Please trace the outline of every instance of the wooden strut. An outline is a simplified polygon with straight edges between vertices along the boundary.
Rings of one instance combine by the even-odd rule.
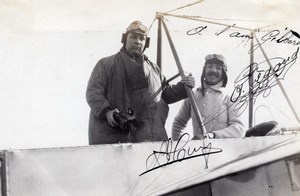
[[[8,195],[7,190],[8,192],[7,181],[7,168],[6,155],[6,151],[2,151],[1,153],[0,151],[0,182],[1,190],[0,192],[2,196],[6,196]]]
[[[254,102],[254,97],[253,93],[250,93],[249,96],[249,112],[248,125],[249,129],[253,127],[253,120],[254,112],[253,114]],[[250,57],[250,73],[253,73],[253,69],[254,55],[254,51],[251,50]],[[253,88],[253,75],[251,74],[249,74],[249,91],[252,92]],[[254,40],[252,39],[251,38],[250,47],[251,48],[252,48],[254,44]],[[254,32],[252,30],[250,36],[252,37],[254,36]]]
[[[201,114],[196,103],[196,100],[194,95],[192,89],[185,86],[186,91],[191,102],[198,124],[203,136],[207,134],[207,131],[203,123],[203,121],[201,115]],[[167,36],[171,49],[177,65],[181,77],[185,77],[185,74],[181,64],[177,53],[174,45],[167,27],[165,23],[163,17],[162,20],[161,20]]]
[[[162,55],[162,38],[161,23],[162,18],[161,17],[157,17],[158,21],[158,27],[157,42],[157,58],[156,62],[159,67],[161,70],[162,72],[162,63],[161,59]]]
[[[276,81],[280,88],[290,107],[295,117],[298,122],[299,124],[300,122],[300,121],[299,117],[296,112],[288,96],[288,95],[285,90],[280,80],[277,79]],[[261,45],[261,44],[256,36],[254,36],[257,42],[259,47],[263,54],[266,60],[272,71],[274,71],[274,69],[272,65],[268,59],[268,58],[264,50]],[[276,77],[276,74],[275,75]]]
[[[165,30],[175,59],[179,70],[182,70],[181,76],[185,76],[180,63],[178,56],[166,25],[163,19],[163,16],[169,16],[174,17],[191,20],[199,21],[212,24],[224,26],[229,26],[233,28],[238,29],[246,30],[251,32],[251,36],[255,38],[262,52],[270,67],[273,69],[273,68],[271,64],[267,59],[268,59],[266,54],[264,50],[258,40],[254,32],[257,29],[252,29],[238,26],[234,26],[226,24],[211,21],[200,19],[196,17],[184,15],[179,15],[171,14],[168,12],[165,13],[157,12],[157,18],[159,18],[159,23],[161,23],[161,20]],[[187,90],[189,96],[192,102],[192,106],[195,112],[197,120],[201,129],[203,128],[202,132],[203,134],[207,133],[204,126],[203,127],[203,122],[201,116],[201,115],[197,106],[194,106],[193,99],[194,95],[191,91],[192,95],[190,97],[189,93],[190,94],[189,90]],[[283,86],[279,80],[276,80],[290,107],[299,124],[300,123],[300,119],[295,110]],[[253,108],[254,104],[253,102],[253,98],[250,97],[249,102],[249,127],[250,129],[253,125]],[[254,54],[253,50],[250,54],[250,65],[252,65],[254,61]],[[249,88],[252,89],[253,87],[253,79],[250,75],[249,82]],[[253,45],[253,38],[251,41],[251,48]],[[161,57],[161,48],[160,50],[160,59]],[[161,44],[161,39],[159,43]],[[249,68],[252,69],[252,66]],[[198,117],[198,113],[199,111],[199,115]],[[198,3],[201,2],[200,0]]]
[[[239,29],[244,30],[251,31],[251,36],[253,36],[253,31],[252,29],[236,26],[215,22],[205,20],[197,18],[190,16],[182,15],[178,15],[167,13],[163,13],[157,12],[157,17],[159,20],[160,23],[161,21],[163,16],[168,16],[180,18],[189,20],[193,20],[208,23],[223,26],[231,26],[231,28]],[[253,105],[254,107],[253,99],[250,98],[249,101],[249,121],[248,125],[250,129],[253,125]],[[253,88],[253,77],[251,76],[249,76],[249,87],[250,89]],[[253,63],[254,59],[254,53],[251,53],[250,56],[250,66]],[[157,54],[161,59],[161,48]],[[253,44],[253,38],[251,41],[251,44]],[[160,45],[161,43],[161,38],[159,43]],[[161,33],[160,31],[160,35],[161,37]],[[252,66],[250,68],[251,70]],[[202,121],[203,120],[199,121],[202,122]]]
[[[210,21],[201,19],[191,16],[182,15],[178,15],[167,13],[156,13],[158,14],[162,17],[163,16],[170,16],[185,19],[199,21],[212,24],[224,26],[230,26],[233,28],[251,31],[251,36],[255,38],[262,52],[270,67],[273,69],[273,68],[270,62],[267,60],[268,58],[264,50],[258,40],[254,32],[255,30],[247,28],[237,26],[233,26],[226,24],[215,22]],[[299,123],[300,123],[300,119],[295,110],[284,88],[282,84],[279,80],[276,80],[291,109],[298,122]],[[253,108],[254,104],[253,102],[253,98],[252,96],[252,100],[250,96],[249,103],[249,127],[250,129],[253,125]],[[254,55],[253,50],[250,54],[250,65],[254,62]],[[253,87],[253,79],[250,75],[249,82],[249,88],[252,89]],[[251,41],[251,48],[253,45],[253,38]],[[252,69],[252,66],[249,68]]]

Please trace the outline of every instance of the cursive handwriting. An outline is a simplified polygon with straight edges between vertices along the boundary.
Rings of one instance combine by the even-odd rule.
[[[197,27],[187,31],[187,35],[195,35],[196,34],[201,35],[201,32],[207,28],[207,26],[201,26]]]
[[[230,98],[232,102],[238,103],[234,107],[234,111],[239,111],[237,115],[238,115],[244,112],[248,105],[248,101],[251,99],[257,100],[255,99],[261,94],[266,98],[271,92],[271,88],[278,84],[276,80],[283,80],[287,72],[295,63],[298,56],[299,46],[296,51],[290,56],[286,58],[279,57],[275,57],[258,63],[255,62],[246,67],[238,76],[235,81],[234,88]],[[253,82],[252,86],[249,90],[245,90],[245,84],[249,82],[249,77],[253,77]],[[276,66],[273,67],[269,66],[269,62]],[[269,68],[265,69],[262,67],[266,66]]]
[[[209,27],[207,26],[199,26],[195,28],[193,28],[187,31],[187,35],[191,36],[194,35],[203,35],[200,33]],[[234,38],[242,38],[247,40],[255,38],[253,36],[236,31],[229,34],[229,37]],[[236,24],[231,25],[225,27],[225,28],[215,33],[216,36],[220,36],[220,35],[225,33],[226,32],[231,28],[236,26]]]
[[[248,53],[250,53],[256,50],[259,46],[263,45],[268,42],[272,42],[280,44],[282,43],[285,44],[289,44],[295,46],[300,45],[300,35],[295,31],[285,28],[284,32],[279,30],[278,29],[269,31],[263,34],[261,38],[260,37],[261,43],[254,44],[250,49]],[[237,24],[232,24],[234,25],[229,25],[222,29],[214,33],[215,36],[219,36],[224,34],[227,33],[230,38],[235,38],[242,39],[247,41],[255,38],[250,34],[244,33],[237,31],[233,31],[235,32],[228,33],[231,28],[235,28]],[[202,35],[203,31],[208,29],[208,26],[198,26],[187,31],[187,35],[191,36],[196,35]],[[260,32],[259,28],[256,32]]]
[[[294,31],[290,30],[285,33],[284,35],[279,35],[282,33],[278,30],[273,30],[271,31],[270,31],[261,37],[261,43],[254,44],[250,49],[248,53],[250,53],[254,51],[260,46],[264,44],[269,41],[269,42],[282,43],[294,45],[300,45],[300,41],[298,40],[293,39],[293,37],[296,37],[298,39],[300,38],[298,33]],[[287,28],[284,30],[288,30]]]
[[[234,25],[227,26],[223,29],[220,31],[215,33],[216,36],[218,36],[229,30],[230,28],[235,26],[237,24],[232,24]]]
[[[146,166],[147,170],[144,172],[140,174],[140,176],[145,174],[156,169],[178,162],[189,159],[194,158],[201,156],[208,156],[208,155],[222,152],[222,149],[218,148],[213,148],[211,143],[206,144],[208,145],[202,146],[192,147],[188,147],[188,145],[190,137],[188,133],[185,133],[180,137],[178,141],[174,144],[171,138],[166,141],[162,142],[159,151],[153,150],[153,153],[148,156],[146,160]],[[182,141],[185,136],[186,141]],[[206,162],[208,158],[205,158]]]
[[[300,39],[300,35],[296,32],[292,30],[290,30],[293,35]]]
[[[255,38],[254,37],[248,34],[241,33],[241,32],[236,31],[231,33],[230,32],[229,37],[234,38],[243,38],[247,40],[251,39]],[[234,25],[227,26],[223,29],[220,31],[215,33],[216,36],[218,36],[229,30],[231,28],[236,26],[236,24],[232,24]]]

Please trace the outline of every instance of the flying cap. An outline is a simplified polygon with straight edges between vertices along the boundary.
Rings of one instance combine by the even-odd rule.
[[[210,54],[205,57],[205,62],[206,60],[205,65],[207,62],[211,62],[212,61],[222,65],[225,72],[227,72],[227,65],[225,59],[226,58],[222,55],[218,54]]]
[[[135,21],[133,22],[128,26],[126,30],[126,34],[131,33],[135,33],[147,36],[148,30],[148,28],[139,21]]]
[[[202,93],[204,96],[204,80],[205,76],[204,73],[206,66],[206,64],[211,63],[216,63],[222,65],[223,71],[223,80],[222,87],[226,87],[226,86],[228,79],[226,71],[227,73],[227,65],[224,56],[219,54],[210,54],[205,57],[205,64],[201,77]]]

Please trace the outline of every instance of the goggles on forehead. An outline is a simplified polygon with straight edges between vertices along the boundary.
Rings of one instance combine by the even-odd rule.
[[[217,59],[223,62],[225,62],[225,59],[223,55],[215,54],[210,54],[206,56],[205,59],[206,61],[214,59]]]
[[[132,22],[126,30],[127,34],[129,32],[145,35],[147,35],[148,28],[139,21],[135,21],[133,22]]]
[[[144,50],[149,47],[150,42],[150,38],[148,36],[147,38],[148,29],[144,24],[139,21],[135,21],[133,22],[127,27],[126,32],[122,34],[121,44],[122,42],[125,45],[128,33],[133,33],[141,35],[146,36],[146,41],[145,45]]]

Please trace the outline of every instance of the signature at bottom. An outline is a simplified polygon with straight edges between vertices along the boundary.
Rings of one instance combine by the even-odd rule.
[[[159,168],[178,162],[185,160],[202,156],[206,156],[222,152],[222,149],[218,148],[213,148],[211,143],[206,144],[208,145],[200,146],[194,146],[192,147],[188,146],[189,141],[190,137],[188,133],[185,133],[180,137],[178,141],[172,141],[172,139],[166,140],[168,141],[163,141],[158,151],[154,150],[153,149],[153,153],[148,156],[146,160],[146,166],[147,170],[144,172],[140,174],[140,176]],[[209,159],[206,157],[205,160],[206,161]],[[186,141],[183,141],[184,136]]]

